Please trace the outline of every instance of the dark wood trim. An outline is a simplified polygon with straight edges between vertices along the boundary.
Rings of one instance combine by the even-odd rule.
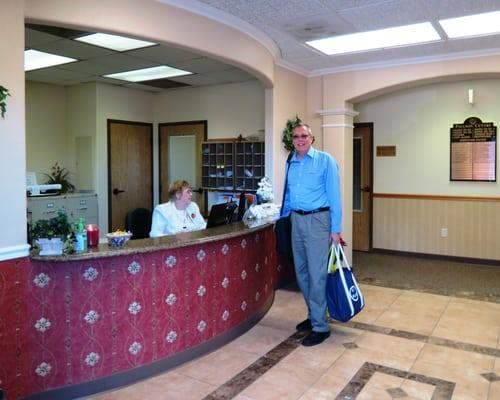
[[[410,252],[378,248],[373,248],[371,252],[376,253],[392,255],[408,257],[414,257],[430,259],[442,260],[462,263],[477,264],[487,265],[500,266],[500,260],[489,259],[473,258],[456,256],[425,253]]]
[[[373,192],[374,172],[375,174],[374,165],[374,122],[365,122],[363,123],[354,123],[354,128],[369,128],[371,132],[370,138],[371,164],[370,169],[371,167],[371,179],[370,186],[371,190],[369,194],[370,198],[370,208],[369,212],[370,214],[369,237],[369,251],[372,251],[373,247]]]
[[[441,195],[427,195],[407,194],[385,193],[373,193],[373,198],[391,198],[408,199],[431,200],[438,200],[461,201],[477,201],[496,202],[500,202],[500,197],[491,197],[469,196]]]
[[[111,215],[112,217],[112,202],[111,173],[111,145],[111,137],[110,139],[111,134],[110,129],[112,124],[136,125],[149,127],[150,144],[151,154],[151,163],[150,167],[151,181],[151,210],[153,210],[154,202],[154,193],[153,189],[154,185],[154,171],[153,167],[154,163],[153,161],[154,157],[153,150],[153,123],[142,122],[110,119],[107,119],[107,176],[108,198],[108,231],[112,225]]]

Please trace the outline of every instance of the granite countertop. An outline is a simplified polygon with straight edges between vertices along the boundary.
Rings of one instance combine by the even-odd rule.
[[[249,225],[242,222],[238,222],[198,231],[189,232],[155,238],[150,238],[134,240],[129,240],[123,248],[118,248],[110,247],[106,244],[101,244],[97,247],[89,248],[86,252],[69,254],[65,254],[58,256],[40,256],[37,250],[31,252],[30,256],[32,260],[58,262],[63,262],[93,259],[152,252],[165,249],[178,248],[230,238],[264,229],[271,225],[268,223],[256,223]]]

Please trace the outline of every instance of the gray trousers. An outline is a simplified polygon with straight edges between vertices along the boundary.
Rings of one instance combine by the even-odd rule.
[[[302,215],[292,212],[291,214],[292,230],[292,243],[296,277],[297,281],[305,300],[308,310],[308,317],[311,321],[314,331],[319,332],[326,332],[330,330],[326,318],[326,294],[327,264],[330,241],[330,211],[316,213],[306,215]]]

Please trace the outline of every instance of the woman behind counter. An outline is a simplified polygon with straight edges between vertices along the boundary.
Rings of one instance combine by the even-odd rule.
[[[188,182],[184,180],[176,180],[170,184],[169,191],[170,201],[156,206],[153,213],[150,237],[157,237],[191,231],[206,229],[206,223],[200,213],[199,208],[195,202],[192,202],[192,190]]]

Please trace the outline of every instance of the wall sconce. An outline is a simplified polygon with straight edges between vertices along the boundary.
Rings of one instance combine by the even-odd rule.
[[[470,105],[473,105],[474,103],[474,89],[470,88],[469,90],[468,88],[468,101]]]

